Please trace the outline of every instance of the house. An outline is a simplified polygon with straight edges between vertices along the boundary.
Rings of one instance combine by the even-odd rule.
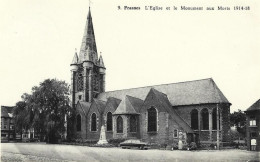
[[[7,141],[14,140],[15,135],[13,134],[15,134],[14,127],[14,122],[12,112],[14,107],[12,106],[1,106],[1,141]]]
[[[72,107],[76,110],[76,118],[74,122],[74,137],[97,142],[100,136],[101,127],[104,125],[107,139],[126,139],[133,138],[160,145],[165,144],[170,145],[179,141],[189,143],[194,141],[206,146],[225,142],[229,142],[230,132],[230,124],[229,117],[231,104],[218,87],[212,78],[176,83],[158,85],[112,91],[105,91],[106,68],[102,56],[98,57],[93,24],[90,8],[89,10],[87,20],[83,37],[79,54],[75,52],[71,66]]]
[[[248,150],[255,151],[260,151],[260,99],[257,101],[245,111],[246,115],[246,120],[247,118],[246,124],[247,128],[246,126],[247,146]]]

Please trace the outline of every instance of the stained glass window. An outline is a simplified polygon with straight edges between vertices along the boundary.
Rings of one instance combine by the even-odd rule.
[[[79,113],[76,118],[76,125],[77,131],[81,131],[81,117]]]
[[[137,121],[136,116],[130,116],[130,132],[137,132]]]
[[[112,131],[112,124],[113,126],[112,119],[112,114],[113,113],[109,112],[107,114],[107,122],[106,120],[107,124],[106,122],[107,127],[107,131]]]
[[[117,133],[123,133],[123,118],[120,116],[118,116],[117,121]]]
[[[93,113],[91,117],[91,131],[97,131],[97,121],[96,120],[97,118],[95,113]]]
[[[191,111],[191,128],[195,130],[198,130],[198,110],[194,109]]]
[[[155,108],[154,107],[150,107],[152,108],[148,109],[148,132],[156,132],[157,130],[157,112]]]
[[[204,108],[201,112],[202,120],[202,130],[208,130],[209,128],[209,114],[208,109]]]

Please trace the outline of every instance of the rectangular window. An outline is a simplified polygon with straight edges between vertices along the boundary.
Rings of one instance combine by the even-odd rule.
[[[80,95],[78,97],[80,101],[82,99],[82,95]]]
[[[256,126],[256,118],[254,117],[250,117],[250,126]]]

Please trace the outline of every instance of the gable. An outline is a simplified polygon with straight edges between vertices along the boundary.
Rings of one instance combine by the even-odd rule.
[[[10,119],[13,115],[13,111],[14,107],[6,106],[1,106],[1,117],[10,117]]]
[[[246,110],[247,111],[249,111],[260,110],[260,99],[257,101]]]
[[[144,101],[144,103],[142,109],[145,109],[141,111],[145,111],[152,106],[155,106],[158,111],[161,112],[166,112],[166,109],[164,107],[164,103],[161,102],[154,92],[153,89],[151,89],[148,94]]]
[[[135,98],[132,97],[127,95],[120,103],[116,110],[113,114],[138,114],[139,110],[141,107],[143,102],[142,101],[142,100]]]
[[[90,111],[91,113],[94,112],[101,114],[103,114],[103,113],[105,109],[106,102],[95,99],[94,99],[90,106],[88,114],[89,114]]]
[[[223,94],[217,86],[213,80],[213,79],[209,78],[209,79],[198,80],[185,82],[176,83],[159,85],[151,86],[136,88],[105,92],[101,93],[98,95],[98,99],[101,100],[105,101],[110,97],[114,97],[122,100],[126,95],[130,95],[130,96],[144,100],[146,97],[150,89],[153,88],[167,95],[171,104],[171,105],[175,106],[186,105],[200,104],[213,103],[230,103]]]
[[[116,109],[119,105],[121,101],[121,100],[111,97],[109,97],[106,103],[106,104],[105,108],[104,113],[109,112],[114,113]]]
[[[80,101],[79,100],[76,106],[76,111],[78,112],[82,112],[86,117],[88,113],[91,105],[89,104],[91,103]]]
[[[157,105],[161,112],[166,112],[170,115],[170,119],[174,120],[176,124],[178,124],[182,129],[188,133],[193,133],[193,131],[190,127],[177,113],[172,107],[166,95],[160,92],[155,89],[152,88],[148,94],[148,95],[145,101],[145,105],[149,105],[151,101]],[[147,107],[144,107],[146,112]]]

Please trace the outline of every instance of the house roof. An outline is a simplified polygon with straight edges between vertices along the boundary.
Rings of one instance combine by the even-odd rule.
[[[127,95],[138,98],[142,100],[144,100],[146,97],[150,89],[153,88],[167,95],[172,106],[190,105],[194,104],[217,103],[230,103],[220,90],[215,83],[212,78],[208,78],[208,79],[197,80],[177,83],[166,84],[150,86],[137,88],[127,89],[112,91],[104,92],[100,94],[99,93],[98,99],[101,100],[106,101],[108,97],[114,97],[120,99],[122,99]]]
[[[260,110],[260,99],[257,101],[246,110],[247,111],[251,111]]]
[[[165,109],[169,112],[169,114],[172,118],[172,119],[176,121],[176,123],[188,133],[194,133],[192,129],[190,127],[177,113],[172,107],[169,101],[169,100],[165,94],[160,92],[155,89],[154,90],[152,87],[151,92],[154,93],[155,97],[158,99],[159,103],[163,105]]]
[[[1,117],[8,117],[12,118],[13,116],[13,110],[14,106],[1,106]]]
[[[120,103],[118,107],[114,113],[112,114],[138,114],[141,106],[142,106],[143,102],[143,101],[137,98],[136,98],[126,95],[125,97]]]

